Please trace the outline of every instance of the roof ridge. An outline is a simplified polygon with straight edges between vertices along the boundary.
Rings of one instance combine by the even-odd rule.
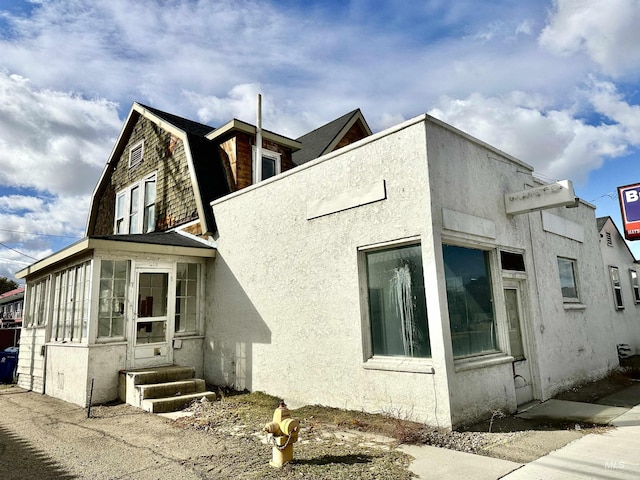
[[[136,102],[143,108],[167,121],[176,127],[200,136],[205,136],[206,134],[216,130],[216,128],[206,124],[199,122],[168,112],[137,102]]]
[[[341,116],[322,125],[321,125],[314,129],[302,135],[295,140],[299,140],[308,135],[312,134],[331,125],[341,123],[347,123],[346,121],[342,122],[344,118],[345,120],[352,118],[356,113],[360,111],[360,107],[355,109]]]

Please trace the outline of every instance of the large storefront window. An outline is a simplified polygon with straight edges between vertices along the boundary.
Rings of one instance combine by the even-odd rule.
[[[373,355],[416,357],[431,357],[424,286],[423,268],[420,245],[411,245],[370,252],[366,253],[369,314]]]
[[[443,251],[447,296],[453,352],[454,357],[462,357],[485,354],[497,351],[497,346],[493,306],[488,252],[480,250],[448,245],[443,245]]]
[[[103,339],[118,338],[124,338],[124,329],[125,297],[128,265],[128,261],[101,260],[100,282],[98,324],[98,337]]]

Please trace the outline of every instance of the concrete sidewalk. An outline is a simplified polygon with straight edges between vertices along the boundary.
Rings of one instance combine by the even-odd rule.
[[[589,434],[561,448],[525,465],[488,457],[428,446],[403,446],[400,450],[416,458],[409,467],[421,480],[436,479],[517,480],[604,479],[640,479],[640,385],[634,385],[611,396],[600,399],[597,404],[551,400],[542,403],[517,416],[522,418],[607,423],[617,428],[598,434]]]

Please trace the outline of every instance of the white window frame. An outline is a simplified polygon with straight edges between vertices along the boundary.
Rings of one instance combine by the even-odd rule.
[[[610,278],[613,293],[614,305],[617,310],[624,310],[624,303],[622,289],[620,274],[618,266],[609,266]]]
[[[380,370],[400,372],[409,372],[434,374],[432,357],[416,357],[373,355],[373,343],[372,328],[369,305],[368,284],[368,277],[366,261],[366,254],[381,250],[388,250],[407,246],[422,245],[421,238],[417,236],[358,247],[358,271],[360,290],[360,299],[363,351],[363,368],[369,370]]]
[[[178,298],[190,298],[190,296],[182,295],[178,295],[177,288],[172,289],[176,291],[174,309],[174,333],[175,337],[187,337],[200,335],[202,331],[202,302],[204,291],[204,264],[197,262],[176,262],[174,266],[176,273],[174,276],[177,287],[178,282],[177,273],[177,268],[179,264],[187,264],[196,265],[197,271],[195,282],[196,284],[196,293],[195,297],[196,309],[196,317],[195,328],[190,330],[186,329],[178,331],[175,325],[176,321],[176,311],[178,302]]]
[[[52,275],[51,290],[53,308],[51,318],[51,342],[62,343],[87,343],[89,317],[90,313],[92,270],[91,261],[89,260],[56,272]]]
[[[281,174],[281,160],[282,154],[280,153],[269,150],[262,148],[262,157],[273,159],[275,162],[275,168],[276,172],[275,175]],[[254,145],[252,148],[252,176],[254,179],[254,183],[259,183],[257,182],[263,181],[263,178],[257,179],[257,161],[256,157],[257,149]]]
[[[130,185],[116,194],[116,199],[114,217],[114,234],[138,234],[151,232],[155,230],[155,221],[149,226],[149,216],[155,220],[155,207],[157,195],[157,177],[156,172],[148,175],[138,182]],[[152,181],[155,183],[155,194],[152,202],[145,202],[147,184]],[[135,212],[131,212],[132,202],[132,194],[137,187],[137,202],[138,210]],[[132,230],[131,226],[131,217],[135,214],[137,217],[136,227]],[[118,212],[118,206],[121,201],[122,211]]]
[[[143,162],[144,156],[144,140],[142,140],[130,147],[129,152],[129,168],[135,167],[139,165]],[[135,154],[138,150],[141,153],[138,155]]]
[[[100,336],[100,329],[99,325],[100,319],[100,306],[97,307],[95,330],[96,342],[101,343],[118,342],[126,340],[128,327],[126,310],[129,299],[129,291],[128,286],[131,280],[131,261],[118,258],[106,258],[99,261],[96,266],[97,284],[98,282],[97,292],[98,302],[102,293],[101,289],[103,281],[109,282],[107,290],[110,293],[104,297],[112,301],[119,298],[114,292],[114,288],[116,280],[114,274],[116,262],[126,262],[126,271],[124,283],[125,285],[124,298],[121,306],[122,310],[121,314],[123,315],[122,334],[118,335],[113,334],[114,317],[113,312],[110,312],[109,335],[104,335]],[[102,262],[113,262],[114,269],[110,277],[102,277]]]
[[[633,269],[629,269],[632,293],[632,297],[636,305],[640,304],[640,288],[637,271]]]
[[[563,303],[580,303],[580,286],[578,276],[577,261],[574,259],[563,257],[557,256],[558,269],[560,269],[560,261],[569,262],[572,268],[573,282],[576,293],[576,297],[565,297],[562,291],[562,284],[560,283],[562,297],[563,299]],[[560,273],[558,279],[561,281]]]

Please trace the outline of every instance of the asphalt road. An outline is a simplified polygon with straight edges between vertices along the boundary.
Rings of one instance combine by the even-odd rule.
[[[27,479],[67,479],[80,478],[103,479],[201,479],[211,466],[212,453],[218,453],[226,447],[216,437],[199,432],[175,428],[170,420],[124,405],[113,407],[95,407],[89,419],[84,409],[49,397],[8,386],[0,386],[0,480]]]

